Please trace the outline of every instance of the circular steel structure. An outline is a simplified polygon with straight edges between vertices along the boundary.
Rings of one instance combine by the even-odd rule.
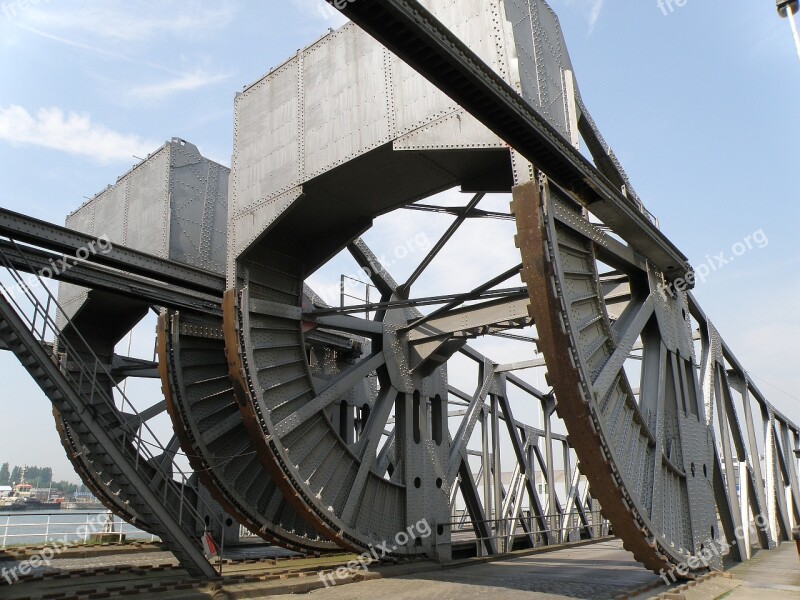
[[[692,300],[674,278],[692,274],[687,260],[656,227],[582,104],[556,16],[544,2],[472,4],[470,10],[443,12],[446,27],[407,0],[382,4],[351,4],[344,11],[448,94],[441,94],[352,23],[326,36],[236,96],[234,164],[227,229],[227,291],[222,302],[222,317],[166,311],[158,325],[159,369],[166,401],[145,411],[147,419],[168,410],[176,433],[161,458],[167,466],[181,445],[197,477],[228,512],[264,540],[303,552],[382,550],[383,555],[451,559],[454,498],[461,492],[479,541],[491,554],[512,548],[518,520],[533,546],[537,535],[559,537],[576,500],[579,474],[588,477],[591,495],[635,559],[657,573],[689,564],[688,578],[722,564],[707,547],[732,528],[737,507],[723,506],[736,484],[730,448],[722,474],[708,405],[719,391],[704,377],[695,346]],[[480,285],[466,285],[472,264],[446,278],[438,296],[414,294],[415,284],[469,218],[511,221],[519,256]],[[406,209],[446,213],[456,218],[402,283],[396,282],[362,239],[375,222]],[[540,505],[531,481],[538,438],[554,439],[548,417],[555,411],[563,421],[581,468],[564,511],[550,490],[547,508]],[[354,308],[330,307],[310,294],[305,282],[346,250],[381,296]],[[80,475],[108,507],[132,522],[140,518],[114,486],[114,466],[84,451],[85,443],[56,415],[62,441]],[[543,433],[513,419],[508,387],[514,385],[540,404],[548,422]],[[512,361],[501,365],[466,343],[497,336],[528,344]],[[420,200],[457,187],[476,195],[466,206],[432,206]],[[551,390],[544,394],[510,372],[544,367]],[[513,191],[511,213],[479,209],[485,195]],[[474,392],[455,387],[457,361],[465,357],[475,371]],[[510,443],[514,458],[513,482],[506,488],[500,461],[501,443]],[[115,333],[92,338],[92,352],[110,362]],[[129,416],[102,406],[100,415],[114,431],[129,423]],[[468,463],[475,454],[482,455],[482,495]],[[530,499],[530,521],[520,519],[523,489]],[[554,477],[551,448],[539,464]],[[482,448],[469,447],[480,423]],[[583,139],[595,163],[577,149]],[[508,436],[501,442],[501,421],[507,425]]]
[[[229,361],[244,420],[254,444],[295,509],[306,517],[319,531],[345,548],[360,552],[407,529],[407,494],[416,476],[398,468],[388,478],[382,475],[377,448],[386,418],[401,392],[393,384],[399,385],[410,401],[417,388],[441,402],[446,392],[446,380],[440,370],[429,377],[419,377],[407,388],[399,381],[382,387],[372,412],[373,424],[382,421],[379,431],[366,431],[359,445],[348,444],[330,420],[328,411],[339,395],[358,381],[374,373],[387,384],[390,377],[380,346],[393,345],[392,333],[372,339],[377,350],[346,371],[341,383],[335,382],[317,394],[304,349],[303,326],[300,317],[301,295],[290,296],[278,290],[264,302],[281,302],[281,310],[294,309],[295,315],[277,316],[263,312],[258,300],[251,298],[247,289],[236,295],[230,292],[225,301],[226,340]],[[432,551],[411,539],[407,545],[390,549],[392,554],[427,554]],[[440,480],[436,506],[441,522],[448,518],[448,495]],[[407,324],[402,311],[387,311],[387,319],[397,319],[396,326]],[[302,281],[298,277],[295,290],[302,291]],[[440,448],[430,446],[431,451],[438,453]]]
[[[271,543],[296,551],[316,553],[338,550],[336,545],[321,537],[297,514],[265,471],[242,422],[229,376],[220,319],[208,316],[184,315],[169,311],[159,317],[157,348],[163,389],[176,434],[189,461],[202,483],[225,510],[251,531]]]
[[[569,431],[569,437],[604,513],[635,558],[653,571],[672,570],[675,565],[694,564],[699,569],[722,566],[717,554],[696,563],[695,559],[719,536],[712,478],[714,447],[713,431],[706,424],[686,294],[673,286],[647,264],[612,252],[623,246],[587,218],[585,211],[542,175],[538,181],[517,188],[513,205],[518,230],[517,241],[523,260],[523,277],[531,293],[531,313],[537,324],[539,341],[558,400],[557,411]],[[600,269],[605,269],[629,288],[630,300],[612,323]],[[640,363],[638,377],[630,368],[631,358]]]
[[[293,506],[322,534],[351,550],[363,551],[403,531],[420,518],[435,526],[438,536],[412,538],[391,547],[392,554],[440,556],[449,543],[448,516],[460,472],[459,453],[464,452],[477,422],[475,407],[485,398],[503,398],[492,361],[484,362],[474,400],[451,429],[447,416],[449,359],[469,349],[465,340],[534,326],[557,399],[556,407],[604,515],[637,559],[655,572],[695,560],[718,535],[712,477],[713,433],[706,425],[685,293],[665,294],[663,278],[588,218],[582,208],[543,178],[541,186],[529,184],[515,188],[514,212],[521,264],[473,291],[466,306],[457,297],[422,299],[409,295],[415,279],[450,238],[446,233],[405,284],[397,285],[358,238],[342,239],[336,249],[346,247],[382,291],[381,302],[370,305],[375,318],[356,318],[351,311],[321,310],[303,299],[303,256],[294,259],[271,249],[269,231],[240,267],[248,272],[239,289],[226,294],[223,313],[227,356],[241,415],[258,454]],[[370,338],[370,348],[324,387],[314,380],[304,348],[304,333],[322,325]],[[377,378],[380,390],[360,438],[352,441],[330,421],[330,410],[342,392],[367,377]],[[631,361],[642,364],[640,391],[627,379]],[[396,419],[391,441],[380,448],[382,432],[393,410]],[[476,211],[483,194],[478,194],[457,220],[485,215]],[[499,287],[520,274],[528,289]],[[413,307],[429,303],[440,307],[424,316]],[[720,565],[714,556],[694,571]],[[603,259],[619,267],[604,273]]]
[[[408,299],[413,280],[398,286],[361,239],[345,237],[340,242],[360,266],[369,270],[374,284],[382,293],[381,301],[368,307],[369,317],[314,304],[304,296],[302,263],[262,248],[257,266],[251,258],[246,262],[247,280],[241,288],[227,292],[223,306],[226,351],[239,408],[253,445],[290,502],[321,532],[343,547],[360,552],[388,542],[386,553],[403,556],[425,555],[447,560],[451,548],[451,503],[457,487],[469,484],[468,445],[488,402],[506,402],[505,378],[494,370],[498,365],[466,345],[468,339],[531,326],[525,288],[497,289],[499,285],[518,276],[519,266],[513,267],[471,296],[480,303],[462,307],[468,298]],[[321,328],[354,334],[370,341],[329,381],[315,381],[309,355],[304,351],[306,333]],[[372,406],[364,407],[356,436],[330,417],[340,406],[341,395],[359,383],[374,380],[379,390]],[[467,356],[479,377],[476,392],[458,396],[466,410],[451,418],[448,407],[455,392],[449,384],[448,363],[454,355]],[[468,216],[486,216],[474,211],[485,194],[478,194],[450,230],[453,234]],[[487,527],[478,498],[470,496],[467,503],[478,527]],[[414,306],[428,304],[446,308],[440,316],[422,314]],[[445,237],[419,264],[422,271],[447,241]],[[408,532],[423,523],[428,534]],[[269,247],[269,234],[261,241]]]

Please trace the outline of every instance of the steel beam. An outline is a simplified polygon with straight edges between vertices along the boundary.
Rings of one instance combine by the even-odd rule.
[[[142,472],[125,453],[120,443],[96,416],[96,411],[84,401],[83,397],[65,377],[59,365],[53,360],[49,350],[40,342],[4,295],[0,294],[0,321],[4,322],[13,333],[16,339],[15,353],[55,406],[66,404],[71,408],[76,419],[90,434],[116,466],[123,479],[137,492],[149,511],[163,526],[165,531],[171,538],[170,549],[182,559],[183,566],[193,575],[213,578],[217,573],[210,563],[205,559],[198,540],[193,540],[181,524],[181,518],[168,508]],[[159,470],[156,477],[164,477],[165,473]]]
[[[136,297],[154,305],[179,310],[189,310],[221,316],[221,301],[212,295],[188,289],[180,285],[166,283],[145,277],[113,269],[96,263],[83,261],[70,261],[71,268],[56,272],[52,270],[52,265],[62,259],[61,254],[27,246],[0,239],[0,250],[17,270],[28,273],[42,273],[49,269],[55,280],[129,297]]]
[[[326,0],[406,62],[561,186],[576,196],[595,214],[670,278],[685,277],[691,270],[687,257],[651,222],[638,205],[631,201],[521,97],[519,93],[416,0],[365,0],[343,3],[338,0]]]
[[[34,245],[45,249],[70,255],[66,260],[70,268],[74,263],[78,252],[83,249],[88,255],[87,260],[160,281],[203,292],[221,296],[225,289],[225,278],[208,271],[154,256],[81,233],[5,209],[0,209],[0,234],[17,241]],[[101,248],[107,245],[111,246],[106,250]]]

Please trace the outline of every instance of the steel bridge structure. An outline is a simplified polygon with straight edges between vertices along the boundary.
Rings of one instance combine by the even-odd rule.
[[[351,21],[294,55],[236,96],[232,169],[208,161],[191,143],[174,138],[68,217],[64,228],[0,208],[0,341],[21,363],[52,403],[57,431],[75,471],[110,511],[161,539],[192,574],[212,578],[216,569],[204,552],[205,535],[223,544],[235,542],[240,524],[266,541],[302,553],[363,552],[392,540],[391,556],[448,561],[467,554],[498,555],[524,548],[616,535],[645,567],[659,573],[688,563],[690,578],[724,566],[711,546],[724,539],[738,562],[789,538],[800,519],[800,428],[768,402],[692,294],[693,268],[640,199],[583,103],[556,14],[541,0],[329,0]],[[474,273],[470,264],[438,282],[428,273],[462,236],[498,222],[507,224],[514,260]],[[412,268],[394,272],[374,243],[377,228],[421,212],[445,225]],[[344,256],[378,293],[357,304],[333,306],[308,283],[313,274],[337,267]],[[119,343],[152,309],[159,314],[152,361],[118,354]],[[134,377],[160,381],[161,393],[144,401],[127,397],[125,381]],[[446,189],[463,193],[461,204],[437,201]],[[496,198],[511,200],[507,211],[486,207]],[[169,435],[152,425],[161,417],[169,420]],[[505,344],[496,358],[486,349]]]

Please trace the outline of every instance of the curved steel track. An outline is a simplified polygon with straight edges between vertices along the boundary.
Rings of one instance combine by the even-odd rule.
[[[685,294],[668,295],[658,273],[635,261],[617,255],[618,267],[625,268],[632,301],[612,325],[602,291],[597,248],[622,247],[589,220],[579,206],[541,175],[540,181],[516,188],[513,206],[518,228],[517,242],[524,260],[523,277],[531,293],[531,314],[536,321],[540,344],[558,400],[557,411],[566,424],[573,445],[606,516],[635,558],[653,571],[668,570],[695,557],[718,536],[712,477],[713,433],[706,425]],[[636,394],[625,366],[641,339],[641,382]],[[709,566],[720,566],[716,557]]]
[[[133,524],[138,528],[157,535],[153,526],[140,517],[133,508],[130,503],[125,501],[113,487],[113,474],[109,472],[101,461],[92,460],[85,447],[73,432],[68,423],[54,407],[53,414],[58,434],[62,445],[70,462],[83,483],[95,497],[111,512],[129,524]]]
[[[167,312],[159,318],[157,344],[162,384],[169,412],[177,435],[192,467],[205,487],[222,506],[243,525],[269,542],[297,551],[315,553],[338,550],[337,546],[316,534],[283,498],[281,492],[266,473],[241,420],[228,372],[220,318]]]

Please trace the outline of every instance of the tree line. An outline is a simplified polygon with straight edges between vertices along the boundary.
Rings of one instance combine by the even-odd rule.
[[[54,490],[58,490],[65,495],[73,494],[77,491],[83,489],[83,487],[67,481],[53,481],[52,467],[25,466],[24,473],[25,482],[30,484],[36,488],[51,488]],[[5,462],[0,467],[0,486],[10,486],[20,483],[22,476],[22,467],[18,466],[11,468],[9,463]]]

